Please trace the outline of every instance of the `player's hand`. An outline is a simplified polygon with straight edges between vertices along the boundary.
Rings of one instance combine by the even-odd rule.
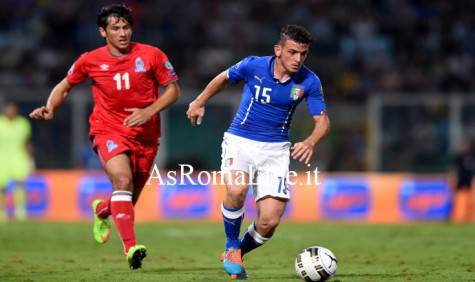
[[[195,100],[189,104],[189,107],[186,113],[188,118],[193,126],[197,124],[199,126],[202,122],[203,117],[205,113],[205,109],[204,105],[202,105]]]
[[[307,141],[303,141],[294,144],[291,149],[291,155],[293,159],[298,159],[299,162],[304,162],[308,167],[310,162],[311,157],[313,154],[314,145]]]
[[[50,109],[45,106],[43,106],[38,108],[37,108],[34,110],[29,114],[30,118],[41,120],[45,120],[48,121],[53,119],[54,117],[54,112]]]
[[[153,114],[146,108],[141,109],[139,108],[128,108],[124,110],[131,113],[131,114],[125,119],[123,124],[128,127],[133,127],[140,126],[147,122],[152,116]]]

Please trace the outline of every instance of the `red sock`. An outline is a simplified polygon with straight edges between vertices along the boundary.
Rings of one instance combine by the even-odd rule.
[[[125,254],[127,254],[130,247],[136,245],[135,235],[134,228],[134,210],[132,202],[132,193],[127,191],[116,191],[112,193],[110,208],[112,216],[121,239],[123,244]]]
[[[111,211],[110,207],[111,197],[113,196],[110,196],[104,200],[102,200],[96,208],[96,214],[99,218],[104,219],[105,219],[111,215]]]

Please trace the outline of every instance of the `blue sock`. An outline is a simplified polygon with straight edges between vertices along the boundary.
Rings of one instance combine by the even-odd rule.
[[[268,238],[264,237],[258,233],[255,227],[254,223],[252,223],[249,227],[248,229],[241,240],[240,244],[241,254],[242,256],[247,253],[261,246],[271,238]]]
[[[239,238],[240,229],[242,220],[244,216],[244,209],[243,207],[236,209],[231,209],[226,207],[222,203],[221,208],[223,220],[226,237],[226,249],[232,248],[236,249],[239,248],[240,243]]]

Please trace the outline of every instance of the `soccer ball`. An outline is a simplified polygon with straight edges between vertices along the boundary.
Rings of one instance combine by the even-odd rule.
[[[337,267],[337,260],[334,254],[329,250],[323,247],[319,246],[313,246],[305,249],[300,252],[297,256],[295,262],[295,270],[298,276],[307,281],[325,281],[330,278],[335,274]]]

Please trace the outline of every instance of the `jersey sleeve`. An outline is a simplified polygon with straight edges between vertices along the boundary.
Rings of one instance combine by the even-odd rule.
[[[70,68],[67,73],[67,79],[69,83],[73,85],[78,84],[85,80],[87,78],[87,74],[85,70],[85,65],[87,56],[87,52],[83,54],[73,63],[73,64]]]
[[[245,80],[249,72],[250,63],[254,60],[255,57],[250,56],[243,59],[239,62],[232,66],[227,70],[227,77],[229,81],[233,83],[237,83],[241,81],[241,80]]]
[[[317,77],[309,90],[309,92],[306,98],[306,101],[307,107],[312,116],[317,116],[321,115],[326,114],[326,106],[324,100],[324,95],[322,86],[320,81]]]
[[[170,82],[178,80],[178,77],[175,71],[173,66],[170,62],[166,54],[157,48],[156,49],[154,63],[154,75],[157,81],[159,82],[160,86],[163,86],[169,84]]]

